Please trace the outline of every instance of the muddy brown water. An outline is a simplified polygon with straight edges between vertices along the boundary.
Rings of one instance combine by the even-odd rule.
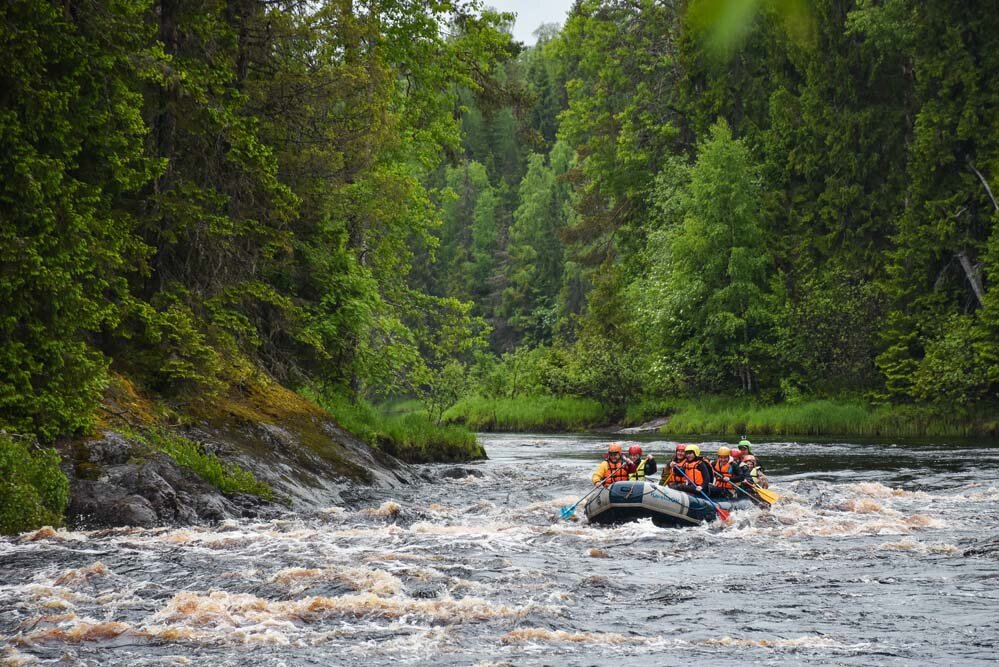
[[[755,446],[783,500],[770,511],[734,512],[732,524],[668,530],[644,522],[608,528],[587,525],[581,507],[572,521],[561,520],[558,509],[582,496],[607,436],[482,435],[490,460],[469,467],[482,474],[412,487],[351,508],[331,507],[266,523],[232,522],[212,527],[38,532],[0,541],[0,664],[139,665],[607,665],[693,664],[836,665],[993,664],[999,654],[999,481],[999,449],[988,443],[941,444],[761,443]],[[648,439],[643,444],[661,460],[674,443]]]

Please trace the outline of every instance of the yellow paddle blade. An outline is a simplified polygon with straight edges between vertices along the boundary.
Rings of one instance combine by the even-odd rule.
[[[760,487],[754,487],[755,491],[759,497],[768,503],[773,504],[777,502],[781,497],[776,493],[767,489],[764,489]]]

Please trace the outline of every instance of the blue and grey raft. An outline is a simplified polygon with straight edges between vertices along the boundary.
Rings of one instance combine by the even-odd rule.
[[[699,525],[716,519],[717,513],[714,506],[702,497],[692,495],[647,481],[621,481],[600,490],[586,503],[585,512],[588,522],[599,524],[615,524],[650,518],[655,526],[673,528]],[[755,503],[744,497],[739,499],[715,501],[722,509],[731,511],[753,508]]]

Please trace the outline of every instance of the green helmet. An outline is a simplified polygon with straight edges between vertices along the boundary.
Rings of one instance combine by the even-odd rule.
[[[742,449],[746,449],[750,453],[752,453],[751,447],[751,443],[743,435],[742,438],[738,444],[738,448]]]

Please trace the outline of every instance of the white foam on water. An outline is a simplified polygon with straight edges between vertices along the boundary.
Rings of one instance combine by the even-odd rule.
[[[64,614],[59,616],[39,618],[31,627],[30,631],[25,632],[20,639],[29,644],[55,642],[74,644],[85,642],[97,642],[116,638],[125,634],[135,634],[134,629],[130,624],[118,621],[100,620],[86,616],[80,617],[74,614]]]
[[[861,494],[874,498],[891,499],[924,500],[922,501],[946,498],[948,496],[935,496],[923,491],[910,491],[898,488],[890,487],[877,482],[860,482],[856,483],[849,483],[837,488],[838,491],[844,491],[848,493]]]
[[[396,577],[382,570],[359,567],[333,567],[325,569],[287,568],[276,572],[268,581],[285,586],[292,592],[300,592],[317,581],[325,581],[341,583],[356,591],[365,591],[384,596],[396,595],[403,589],[402,582]]]
[[[38,658],[20,653],[15,647],[7,646],[0,655],[0,667],[26,667],[30,665],[36,665],[40,662]]]
[[[290,641],[294,634],[312,632],[302,627],[341,617],[357,619],[383,619],[407,622],[413,621],[459,625],[498,619],[521,619],[532,613],[559,614],[562,608],[532,603],[520,605],[495,604],[481,598],[468,597],[457,599],[447,597],[427,600],[398,597],[388,598],[369,593],[332,597],[316,596],[288,601],[274,601],[247,594],[213,591],[206,594],[187,592],[178,593],[161,609],[140,626],[139,630],[162,641],[207,640],[224,643],[232,641],[239,643],[279,643]]]
[[[645,643],[643,639],[617,633],[595,632],[572,632],[542,628],[521,628],[507,632],[499,638],[503,644],[525,643],[581,643],[606,645],[633,644],[637,638],[639,642]]]
[[[389,500],[384,502],[376,509],[365,509],[361,511],[361,515],[384,518],[389,518],[397,516],[402,510],[402,506],[396,501]]]
[[[101,561],[98,561],[86,567],[67,570],[58,575],[52,583],[55,586],[66,586],[71,587],[75,585],[90,583],[95,579],[106,577],[111,574],[107,567]]]
[[[944,543],[929,543],[921,542],[911,538],[904,538],[896,542],[885,542],[873,548],[877,551],[888,551],[909,552],[923,554],[958,555],[962,554],[963,550],[955,545]]]
[[[981,502],[990,503],[999,501],[999,488],[990,485],[988,488],[973,491],[962,497],[969,502]]]
[[[88,541],[89,536],[86,532],[70,531],[61,528],[57,530],[50,526],[45,526],[32,532],[22,533],[16,540],[23,542],[32,542],[49,540],[59,542],[74,542],[79,543]]]

